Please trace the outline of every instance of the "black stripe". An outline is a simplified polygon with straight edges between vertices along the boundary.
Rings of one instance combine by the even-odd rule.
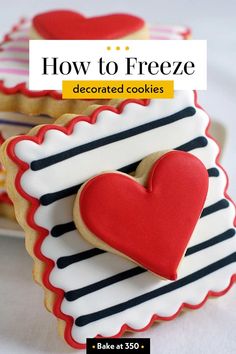
[[[216,168],[210,168],[209,170],[208,168],[208,173],[209,177],[218,177],[220,174],[219,170]]]
[[[79,253],[68,256],[60,257],[57,261],[57,266],[59,269],[63,269],[73,264],[90,258],[101,254],[106,253],[106,251],[97,248],[93,248]]]
[[[128,270],[120,273],[90,285],[86,286],[82,288],[70,291],[64,294],[67,301],[73,301],[79,298],[88,294],[99,290],[103,288],[113,284],[130,278],[146,272],[146,270],[140,267],[135,267],[133,268]]]
[[[189,142],[179,146],[179,147],[176,148],[176,150],[179,150],[183,151],[188,152],[195,149],[200,148],[207,146],[208,142],[206,137],[202,136],[194,139]]]
[[[235,229],[232,228],[218,235],[213,237],[210,239],[200,243],[188,248],[186,254],[185,252],[185,256],[188,256],[198,252],[202,250],[217,244],[222,242],[235,236]]]
[[[122,172],[128,174],[134,172],[137,168],[139,164],[140,164],[142,160],[138,160],[140,161],[137,161],[131,164],[125,166],[118,169],[119,172]]]
[[[46,194],[40,197],[40,204],[44,206],[50,205],[51,204],[59,200],[76,194],[82,185],[84,183],[80,183],[82,184],[75,185],[71,187],[61,190],[60,191]],[[118,170],[118,171],[129,174],[130,173],[134,172],[139,164],[142,160],[140,160],[136,162],[125,166],[119,169]],[[219,170],[216,168],[210,168],[209,170],[208,168],[208,173],[209,177],[218,177],[219,175]]]
[[[45,206],[49,205],[56,201],[69,196],[76,194],[78,190],[79,190],[83,183],[55,192],[46,194],[40,197],[40,203]],[[192,150],[196,148],[205,147],[207,144],[207,139],[204,137],[199,137],[197,138],[192,140],[176,148],[176,150],[180,150],[183,149],[184,151],[188,151]],[[142,160],[140,160],[125,166],[118,169],[118,171],[125,173],[129,173],[134,172],[139,164]],[[209,177],[215,177],[219,176],[219,172],[217,168],[212,168],[208,170]]]
[[[106,253],[107,252],[102,250],[95,248],[90,249],[90,250],[71,255],[70,256],[60,257],[57,262],[57,264],[58,268],[62,269],[74,263],[85,260],[94,256],[104,253]],[[233,229],[229,229],[223,233],[216,236],[208,240],[194,246],[188,248],[187,252],[186,252],[185,256],[187,256],[196,252],[201,251],[201,250],[223,241],[229,238],[234,236],[235,232],[235,230]]]
[[[40,204],[44,206],[50,205],[51,204],[58,200],[62,199],[69,196],[76,195],[76,194],[83,183],[70,187],[56,192],[46,194],[40,197]]]
[[[11,121],[7,119],[0,119],[0,124],[8,125],[12,126],[10,125],[14,126],[27,127],[31,128],[36,127],[34,126],[38,124],[35,124],[26,122],[12,121]]]
[[[158,119],[130,129],[90,142],[83,145],[77,146],[73,148],[51,156],[37,160],[31,162],[31,168],[33,171],[37,171],[65,160],[73,157],[82,153],[113,143],[117,141],[123,140],[131,137],[148,131],[154,129],[164,126],[185,118],[191,117],[196,113],[196,109],[193,107],[188,107],[176,113],[166,117]]]
[[[69,196],[76,194],[82,185],[83,183],[76,185],[73,186],[60,191],[46,194],[40,197],[40,203],[45,206],[49,205],[56,201]],[[134,172],[141,161],[141,160],[138,161],[120,168],[120,169],[117,170],[124,173],[129,173]]]
[[[76,230],[76,226],[75,226],[74,222],[67,222],[69,223],[61,224],[57,225],[53,227],[51,231],[51,235],[54,237],[58,237],[61,236],[66,233],[72,231]]]
[[[94,292],[118,282],[129,278],[142,273],[146,272],[146,270],[140,267],[135,267],[127,271],[122,272],[110,277],[89,285],[75,290],[70,291],[65,294],[65,298],[69,301],[73,301],[77,299],[90,293]],[[213,237],[210,239],[188,248],[187,252],[185,253],[185,257],[189,256],[200,251],[231,238],[235,235],[235,229],[229,229],[223,233]],[[62,264],[63,268],[70,264]],[[94,252],[95,248],[90,251]],[[83,252],[77,255],[83,254]],[[61,258],[66,258],[65,256]]]
[[[162,287],[149,292],[119,304],[110,307],[99,311],[78,317],[75,321],[75,324],[80,327],[84,326],[95,321],[111,316],[151,300],[160,296],[178,289],[194,282],[236,261],[236,253],[234,252],[228,256],[217,261],[179,280],[170,283]]]
[[[225,199],[223,199],[217,202],[216,203],[204,208],[201,215],[201,218],[216,212],[220,210],[225,209],[229,207],[229,202]]]
[[[53,227],[51,231],[51,235],[54,237],[58,237],[61,236],[66,233],[71,231],[76,230],[76,226],[75,226],[74,222],[67,222],[69,223],[60,224]],[[226,199],[222,199],[216,203],[205,208],[204,208],[200,217],[201,218],[213,213],[226,208],[229,207],[229,203]]]

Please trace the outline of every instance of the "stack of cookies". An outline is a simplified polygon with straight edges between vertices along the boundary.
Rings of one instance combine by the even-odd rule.
[[[108,102],[104,101],[80,100],[62,100],[61,92],[55,91],[35,91],[29,90],[29,39],[116,39],[120,38],[127,39],[145,39],[149,38],[158,39],[187,39],[190,35],[190,30],[184,27],[159,25],[147,26],[143,20],[135,16],[124,14],[115,14],[91,18],[87,18],[81,14],[71,11],[62,10],[48,12],[36,15],[32,20],[21,20],[6,34],[1,43],[0,58],[0,145],[9,137],[26,133],[35,126],[43,124],[49,124],[53,123],[55,119],[66,113],[72,113],[79,114],[87,107],[93,104],[104,104]],[[10,199],[7,194],[5,186],[5,172],[2,165],[0,165],[0,214],[14,219],[14,210]]]
[[[191,91],[176,91],[174,99],[105,101],[63,101],[60,92],[51,91],[31,92],[27,85],[28,66],[26,56],[28,38],[65,39],[148,38],[148,30],[144,22],[135,16],[118,14],[87,19],[82,15],[69,11],[55,11],[36,16],[31,22],[20,23],[5,39],[0,56],[0,71],[2,78],[0,101],[0,109],[47,116],[3,115],[2,134],[4,142],[1,151],[1,160],[7,173],[6,183],[2,183],[1,188],[6,188],[15,210],[17,220],[25,232],[27,250],[34,260],[34,279],[45,289],[45,305],[58,319],[59,332],[70,346],[81,349],[86,346],[86,338],[97,337],[120,337],[125,331],[142,331],[148,329],[154,322],[174,319],[183,309],[198,309],[211,296],[220,296],[227,292],[236,278],[235,206],[226,193],[227,177],[218,162],[219,148],[208,133],[209,119],[197,102],[196,93]],[[188,39],[189,29],[153,26],[149,28],[150,38],[169,39]],[[18,134],[13,139],[8,136]]]

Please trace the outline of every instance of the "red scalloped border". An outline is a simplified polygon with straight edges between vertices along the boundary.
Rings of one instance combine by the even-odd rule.
[[[4,44],[4,43],[9,41],[13,39],[12,38],[11,35],[18,31],[21,26],[22,25],[26,22],[28,21],[24,18],[20,18],[19,22],[11,28],[9,32],[8,33],[4,35],[3,39],[0,43],[0,46]],[[0,49],[1,50],[2,50],[1,46]]]
[[[34,215],[40,204],[38,200],[29,195],[21,188],[20,181],[23,174],[29,169],[29,165],[16,156],[14,150],[16,144],[21,141],[25,140],[29,140],[39,144],[43,143],[45,133],[50,130],[57,130],[62,132],[67,135],[72,135],[75,124],[81,121],[86,121],[95,124],[98,114],[102,111],[108,110],[118,114],[121,114],[125,106],[130,103],[136,103],[145,106],[149,105],[150,100],[125,100],[116,108],[108,106],[103,106],[98,108],[89,116],[82,116],[74,118],[66,126],[52,125],[48,125],[41,127],[35,136],[19,136],[10,141],[7,147],[7,154],[16,165],[18,165],[19,170],[16,176],[15,183],[17,191],[24,199],[28,201],[29,205],[26,218],[29,225],[31,227],[38,233],[38,238],[34,246],[34,255],[40,260],[46,264],[42,279],[43,286],[57,295],[54,303],[53,310],[54,315],[65,322],[64,337],[68,344],[75,348],[80,349],[86,348],[86,344],[77,342],[72,338],[71,331],[73,323],[73,319],[71,316],[64,314],[61,310],[61,304],[64,297],[64,291],[55,287],[50,283],[49,278],[50,273],[54,267],[55,262],[44,256],[41,252],[40,248],[43,241],[48,234],[48,230],[38,226],[34,221]],[[146,330],[156,321],[168,321],[177,317],[184,308],[191,309],[197,309],[203,306],[209,297],[214,296],[222,296],[228,291],[236,280],[236,274],[233,274],[226,289],[218,292],[209,291],[202,302],[196,305],[192,305],[187,303],[182,304],[176,313],[168,317],[162,317],[154,314],[147,325],[144,328],[138,329],[133,328],[126,324],[122,325],[119,332],[111,338],[120,337],[125,331],[141,332]],[[216,159],[216,163],[222,170],[225,174],[227,180],[224,192],[225,197],[227,198],[235,205],[231,198],[227,195],[228,177],[226,173],[219,163],[220,148]],[[196,107],[202,109],[197,102],[197,95],[194,91],[194,103]],[[215,141],[208,133],[208,129],[210,122],[210,120],[205,132],[207,137]],[[98,334],[96,338],[105,338]],[[234,223],[236,227],[236,217]]]

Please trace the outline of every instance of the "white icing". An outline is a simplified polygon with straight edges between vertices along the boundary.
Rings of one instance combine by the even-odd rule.
[[[64,169],[68,169],[72,168],[79,172],[68,176],[66,182],[62,173],[58,177],[57,185],[52,181],[48,181],[48,174],[55,174],[58,168],[57,164],[51,166],[46,169],[35,172],[29,170],[24,174],[21,184],[26,187],[33,180],[39,179],[43,182],[43,188],[40,184],[37,191],[34,187],[33,195],[36,197],[78,184],[83,182],[91,176],[91,172],[89,162],[93,160],[92,169],[92,176],[101,172],[101,155],[102,157],[102,171],[116,169],[127,165],[135,161],[140,160],[154,151],[164,150],[179,146],[193,139],[197,136],[203,136],[208,122],[207,116],[203,111],[199,111],[204,124],[199,126],[197,119],[185,118],[184,121],[178,121],[170,125],[168,125],[104,146],[79,155],[60,163],[60,168]],[[124,114],[130,117],[127,125],[124,119],[120,124],[120,119],[119,115],[108,111],[98,115],[96,124],[90,124],[86,122],[82,122],[74,127],[73,136],[68,136],[61,132],[56,130],[48,131],[45,135],[44,140],[44,144],[39,147],[37,144],[31,141],[19,143],[15,149],[19,157],[23,153],[25,161],[29,162],[35,159],[35,149],[39,159],[50,156],[58,152],[62,152],[65,145],[68,150],[75,147],[104,137],[110,135],[135,127],[172,114],[174,111],[167,112],[167,107],[170,101],[162,100],[153,100],[148,107],[139,106],[131,104],[126,107]],[[208,169],[215,165],[214,158],[209,160],[203,157],[209,155],[208,149],[219,151],[214,143],[210,143],[206,150],[198,149],[192,152],[197,156],[201,155],[200,157]],[[176,98],[177,110],[184,109],[183,105],[178,102],[178,97]],[[159,112],[159,104],[164,106],[164,112]],[[186,131],[182,133],[182,127],[184,123],[186,127]],[[57,140],[57,144],[49,144],[53,140]],[[171,136],[171,140],[166,139],[167,136]],[[136,112],[134,117],[133,112],[134,107]],[[157,113],[153,117],[153,111]]]
[[[202,110],[197,109],[197,113],[193,116],[157,129],[150,133],[141,134],[135,137],[111,144],[106,147],[82,154],[39,171],[26,171],[22,177],[21,184],[24,190],[30,195],[38,198],[44,194],[59,190],[77,184],[110,166],[110,168],[118,168],[132,162],[148,153],[169,148],[173,148],[199,136],[205,136],[205,129],[208,123],[208,118]],[[54,154],[99,138],[113,134],[150,121],[170,115],[188,106],[194,106],[193,93],[178,91],[173,100],[153,100],[149,106],[145,107],[135,104],[128,104],[123,113],[118,116],[110,112],[104,112],[100,113],[96,124],[77,123],[71,136],[67,136],[54,130],[48,131],[41,146],[24,140],[16,145],[15,152],[19,158],[28,163]],[[87,337],[92,337],[98,334],[105,336],[112,336],[119,332],[121,326],[126,323],[135,328],[139,329],[147,325],[154,313],[163,316],[171,316],[176,312],[182,303],[199,304],[205,297],[209,290],[221,291],[228,286],[231,275],[236,272],[236,264],[233,263],[199,280],[179,289],[109,317],[104,318],[81,327],[72,326],[72,335],[74,340],[84,343]],[[169,283],[147,272],[104,288],[71,302],[64,299],[61,306],[61,310],[75,319],[83,314],[89,314],[120,303]],[[42,245],[41,250],[44,255],[56,262],[59,258],[88,250],[93,247],[83,240],[77,231],[71,231],[57,238],[51,236],[50,231],[55,225],[70,222],[72,218],[74,195],[57,201],[47,206],[40,206],[37,210],[35,216],[36,223],[49,231],[49,235],[45,239]],[[133,263],[127,260],[109,253],[105,253],[73,264],[63,269],[59,269],[55,266],[50,274],[50,281],[53,285],[66,291],[73,290],[93,283],[134,267]],[[235,207],[231,203],[229,207],[199,219],[190,242],[189,246],[193,246],[220,234],[233,227],[235,212]],[[228,255],[236,250],[236,241],[234,237],[184,258],[179,269],[179,278],[183,277]],[[221,176],[209,178],[209,190],[205,206],[208,206],[224,198],[224,191],[226,180],[224,172],[218,167]],[[208,138],[208,146],[190,151],[196,156],[201,159],[207,168],[216,167],[215,160],[218,153],[218,148],[214,142]]]
[[[30,116],[19,113],[5,112],[0,112],[0,135],[4,140],[15,135],[21,135],[26,133],[33,127],[40,124],[45,124],[53,122],[51,118],[44,116]],[[0,194],[6,192],[5,183],[5,171],[0,163]]]
[[[115,333],[118,333],[120,329],[120,323],[124,323],[125,318],[128,318],[126,322],[133,328],[137,330],[146,326],[150,321],[154,313],[157,313],[161,316],[170,316],[176,313],[182,304],[183,298],[183,289],[179,289],[174,292],[174,298],[172,293],[167,294],[158,298],[158,300],[155,305],[155,311],[152,303],[148,302],[142,304],[127,311],[127,313],[119,313],[114,316],[104,319],[95,323],[88,324],[87,326],[81,327],[72,326],[72,337],[83,343],[86,337],[94,337],[97,333],[101,333],[101,325],[102,327],[102,336],[111,336]],[[228,266],[202,279],[199,287],[199,282],[195,282],[189,285],[184,288],[185,297],[187,302],[193,305],[197,305],[203,301],[209,289],[216,291],[220,291],[228,286],[230,277],[235,271],[235,263]],[[143,287],[143,284],[139,285]]]
[[[19,25],[17,31],[10,34],[10,40],[6,42],[1,45],[0,58],[0,80],[4,80],[4,87],[10,88],[22,83],[25,83],[28,88],[28,79],[29,55],[28,51],[29,43],[29,33],[31,25],[31,21],[28,21]]]
[[[117,256],[115,256],[109,253],[105,253],[82,262],[75,263],[68,267],[60,270],[60,275],[59,277],[57,268],[54,268],[50,276],[51,281],[54,286],[59,287],[63,286],[63,290],[69,291],[69,290],[83,287],[97,281],[107,278],[113,274],[116,274],[132,267],[135,266],[132,262],[129,262]],[[230,224],[232,225],[234,217],[235,211],[232,206],[230,209],[219,212],[202,219],[198,224],[191,239],[189,246],[190,247],[212,238],[228,229]],[[60,241],[59,247],[50,235],[44,242],[42,248],[43,252],[46,256],[55,260],[59,258],[61,255],[62,248],[64,247],[64,256],[76,253],[76,251],[81,252],[90,248],[89,244],[85,245],[83,240],[76,231],[70,233],[70,237],[67,239],[68,234],[65,234]],[[216,225],[219,217],[219,213],[222,219],[222,227],[218,229]],[[188,258],[194,257],[189,255],[183,262],[187,270],[189,267],[189,263]],[[87,277],[78,277],[77,274],[82,274],[85,272]],[[69,248],[71,244],[78,247],[76,248]],[[210,234],[206,233],[206,229],[210,228]],[[76,246],[73,237],[78,241]],[[179,270],[180,276],[185,274]],[[205,232],[200,235],[199,231]],[[82,242],[82,247],[80,248],[81,240]],[[129,283],[130,280],[126,282]]]
[[[134,109],[135,111],[135,116],[129,118],[132,120],[123,121],[120,120],[120,115],[109,111],[103,111],[102,114],[98,114],[96,124],[90,124],[86,122],[82,122],[74,126],[73,135],[68,136],[63,133],[53,130],[47,131],[44,137],[44,145],[38,145],[31,142],[30,141],[24,142],[24,146],[27,146],[27,150],[24,154],[24,159],[29,162],[35,159],[35,154],[34,149],[37,149],[37,157],[38,159],[50,156],[65,150],[65,145],[67,150],[77,146],[78,146],[78,137],[76,133],[80,134],[79,144],[81,145],[103,137],[108,135],[110,135],[150,122],[159,118],[163,118],[192,105],[191,93],[186,96],[186,104],[182,102],[181,95],[176,93],[175,102],[175,108],[171,104],[172,100],[166,99],[152,100],[150,104],[146,107],[132,103],[124,107],[123,114],[132,116]],[[200,113],[204,118],[204,126],[208,124],[208,117],[202,110]],[[19,155],[21,154],[21,143],[20,141],[16,148]],[[58,144],[51,144],[50,140],[56,138]],[[198,130],[205,131],[201,126]],[[159,105],[163,108],[159,112]]]
[[[99,301],[97,300],[98,292],[94,292],[80,298],[72,302],[64,300],[62,306],[62,311],[70,314],[75,318],[85,314],[92,313],[128,300],[134,297],[139,296],[156,289],[164,285],[171,283],[171,281],[157,279],[157,277],[149,272],[146,272],[131,278],[126,281],[119,282],[113,285],[110,290],[104,288],[99,291]],[[213,247],[187,257],[183,261],[180,266],[179,273],[179,279],[192,273],[212,263],[217,259],[223,258],[229,254],[232,247],[235,247],[235,240],[232,238],[224,242],[224,246],[222,249],[222,244],[218,244]],[[160,298],[149,300],[154,310]],[[124,314],[124,323],[129,321],[129,313]],[[60,281],[61,283],[65,284],[67,279],[65,275]],[[166,304],[165,311],[169,311],[167,304]],[[112,256],[109,260],[112,261]],[[236,270],[236,264],[234,268]],[[172,298],[174,293],[173,291]]]

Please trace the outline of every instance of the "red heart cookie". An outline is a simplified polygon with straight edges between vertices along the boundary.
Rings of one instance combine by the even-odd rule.
[[[93,178],[86,182],[79,193],[74,208],[76,224],[82,234],[88,241],[92,239],[85,235],[92,235],[115,250],[147,269],[162,277],[172,280],[176,279],[178,267],[202,210],[208,190],[208,174],[206,168],[199,159],[188,153],[180,151],[172,151],[167,153],[155,162],[149,173],[145,187],[129,176],[118,172],[110,173],[104,173]]]
[[[52,11],[40,14],[34,17],[33,22],[33,26],[34,28],[40,36],[46,39],[90,39],[118,39],[140,30],[144,27],[144,21],[136,16],[125,14],[114,14],[90,18],[86,18],[80,14],[72,11],[62,10]]]

